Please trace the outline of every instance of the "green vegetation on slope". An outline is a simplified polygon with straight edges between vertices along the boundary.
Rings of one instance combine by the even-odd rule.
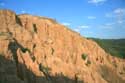
[[[99,44],[104,50],[112,55],[120,58],[124,58],[125,60],[125,39],[102,39],[90,38]]]

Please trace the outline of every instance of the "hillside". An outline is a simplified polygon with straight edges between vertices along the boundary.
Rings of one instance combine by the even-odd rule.
[[[93,40],[82,37],[77,33],[60,24],[52,19],[44,17],[34,16],[26,14],[21,15],[17,15],[13,12],[9,10],[0,10],[0,83],[125,83],[125,60],[114,57],[107,53],[95,42]]]
[[[104,50],[114,56],[121,58],[125,58],[125,39],[104,39],[90,38],[92,39],[98,43]]]

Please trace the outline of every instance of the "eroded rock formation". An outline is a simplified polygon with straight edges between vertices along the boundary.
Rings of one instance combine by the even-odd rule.
[[[21,15],[17,15],[13,12],[8,10],[0,10],[0,83],[125,83],[125,60],[114,57],[104,51],[98,44],[91,40],[86,38],[82,37],[77,33],[58,23],[52,19],[48,18],[29,15],[25,14]]]

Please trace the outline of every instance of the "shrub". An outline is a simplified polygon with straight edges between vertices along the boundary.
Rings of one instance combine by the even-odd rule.
[[[52,52],[51,53],[53,56],[54,51],[53,47],[52,49],[51,47]]]
[[[83,60],[86,60],[87,56],[87,54],[82,54],[82,56],[81,56]]]
[[[26,53],[27,50],[30,54],[30,50],[27,48],[21,48],[22,52],[25,53]]]
[[[33,24],[33,32],[37,33],[37,29],[36,24]]]
[[[1,32],[0,32],[0,36],[5,35]]]
[[[51,70],[51,68],[43,66],[44,65],[40,64],[39,67],[40,70],[46,74],[48,74]]]
[[[0,55],[1,56],[2,56],[1,52]]]
[[[88,66],[91,64],[91,61],[89,60],[88,59],[85,65]]]
[[[36,56],[32,56],[31,58],[33,61],[34,62],[36,58],[34,57]]]
[[[7,36],[11,37],[12,36],[12,32],[0,32],[0,36]]]

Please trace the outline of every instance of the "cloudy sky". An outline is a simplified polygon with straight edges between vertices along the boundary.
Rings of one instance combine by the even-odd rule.
[[[34,15],[45,16],[55,19],[60,23],[66,26],[67,26],[73,30],[78,32],[83,36],[89,37],[104,38],[125,38],[125,0],[0,0],[0,9],[9,9],[14,11],[18,14],[27,13]]]

